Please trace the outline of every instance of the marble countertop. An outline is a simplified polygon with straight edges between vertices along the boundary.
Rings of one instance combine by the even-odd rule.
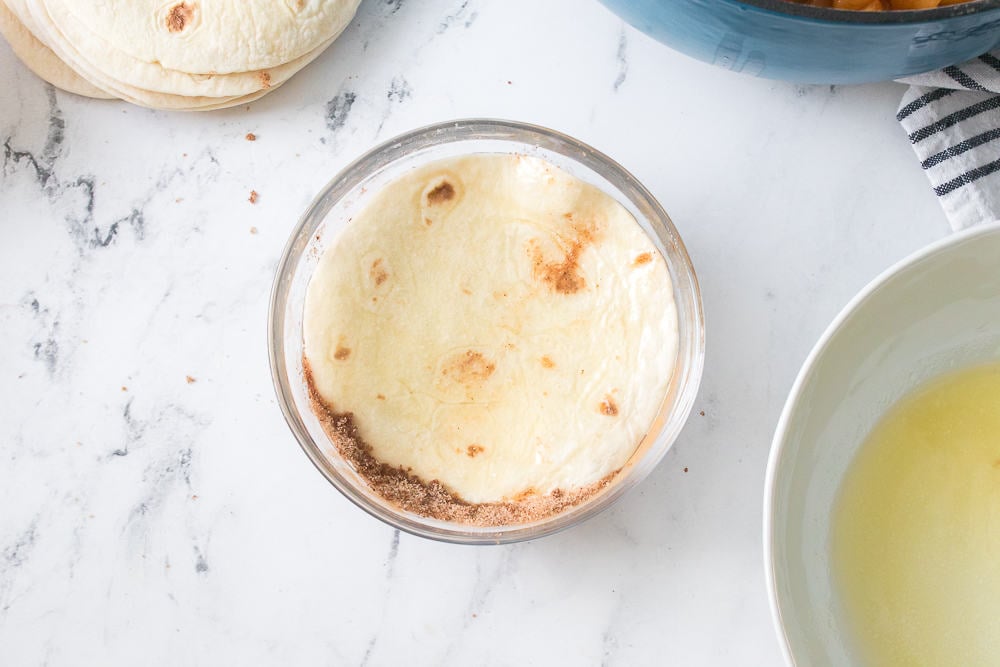
[[[780,657],[768,610],[761,554],[761,495],[770,438],[786,394],[813,341],[851,295],[890,263],[948,232],[948,225],[894,116],[903,86],[807,87],[744,77],[681,57],[628,27],[595,1],[366,0],[354,24],[330,50],[283,88],[247,107],[205,114],[159,112],[56,92],[33,77],[0,42],[0,406],[0,661],[8,665],[644,665],[778,666]],[[274,397],[267,360],[265,321],[273,270],[290,230],[314,194],[343,165],[395,133],[443,119],[476,116],[512,118],[550,126],[589,142],[631,169],[665,205],[687,243],[704,291],[708,336],[707,367],[693,417],[656,472],[613,509],[561,535],[507,547],[458,547],[401,535],[352,506],[313,469],[286,427]]]

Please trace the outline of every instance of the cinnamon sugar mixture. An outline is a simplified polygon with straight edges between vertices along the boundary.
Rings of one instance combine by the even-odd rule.
[[[557,488],[544,496],[530,491],[519,494],[516,498],[501,502],[470,503],[464,500],[437,480],[426,481],[401,466],[393,466],[378,460],[372,453],[372,448],[360,435],[352,413],[338,413],[321,398],[313,382],[308,361],[303,359],[304,372],[310,395],[311,407],[337,451],[368,484],[373,491],[401,509],[435,519],[481,527],[518,525],[543,519],[580,504],[608,487],[621,470],[616,470],[594,483],[568,492]]]

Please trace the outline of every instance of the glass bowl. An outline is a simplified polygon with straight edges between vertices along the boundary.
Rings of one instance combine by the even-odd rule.
[[[268,340],[271,370],[278,401],[291,430],[311,461],[330,483],[361,509],[394,527],[422,537],[463,544],[501,544],[536,538],[574,525],[601,512],[648,475],[675,441],[693,406],[704,364],[704,324],[700,292],[694,269],[675,227],[657,201],[632,175],[608,157],[573,138],[548,129],[516,122],[495,120],[457,120],[418,129],[381,144],[345,168],[316,197],[293,232],[278,265],[270,303]],[[439,521],[400,509],[378,495],[337,452],[311,408],[309,392],[303,372],[303,317],[306,289],[323,250],[335,242],[348,220],[368,203],[374,193],[411,170],[436,160],[468,154],[519,154],[541,158],[614,197],[628,209],[664,257],[671,276],[678,316],[678,358],[660,410],[649,432],[610,486],[582,503],[537,521],[516,525],[485,527]]]

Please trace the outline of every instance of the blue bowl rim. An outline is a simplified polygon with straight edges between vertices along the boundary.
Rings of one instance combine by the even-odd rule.
[[[823,21],[852,24],[895,24],[924,23],[970,15],[1000,9],[1000,0],[976,0],[932,9],[914,10],[900,10],[877,12],[853,11],[816,7],[783,0],[739,0],[739,2],[781,14],[786,14]]]

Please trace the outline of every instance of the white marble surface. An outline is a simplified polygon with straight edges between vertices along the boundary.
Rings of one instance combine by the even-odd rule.
[[[771,432],[796,371],[819,332],[854,292],[889,263],[947,232],[946,222],[894,117],[902,86],[804,87],[746,78],[686,59],[633,31],[594,1],[366,0],[356,22],[324,56],[282,89],[247,108],[201,115],[157,112],[55,92],[35,79],[0,43],[0,661],[5,665],[778,665],[779,655],[766,602],[761,553],[761,492]],[[707,314],[709,356],[695,415],[653,476],[614,508],[583,526],[534,543],[484,548],[448,546],[394,533],[340,497],[311,466],[285,426],[273,395],[266,355],[265,318],[272,272],[287,235],[311,197],[339,168],[383,138],[428,122],[467,116],[507,117],[548,125],[590,142],[634,170],[670,211],[700,272]]]

